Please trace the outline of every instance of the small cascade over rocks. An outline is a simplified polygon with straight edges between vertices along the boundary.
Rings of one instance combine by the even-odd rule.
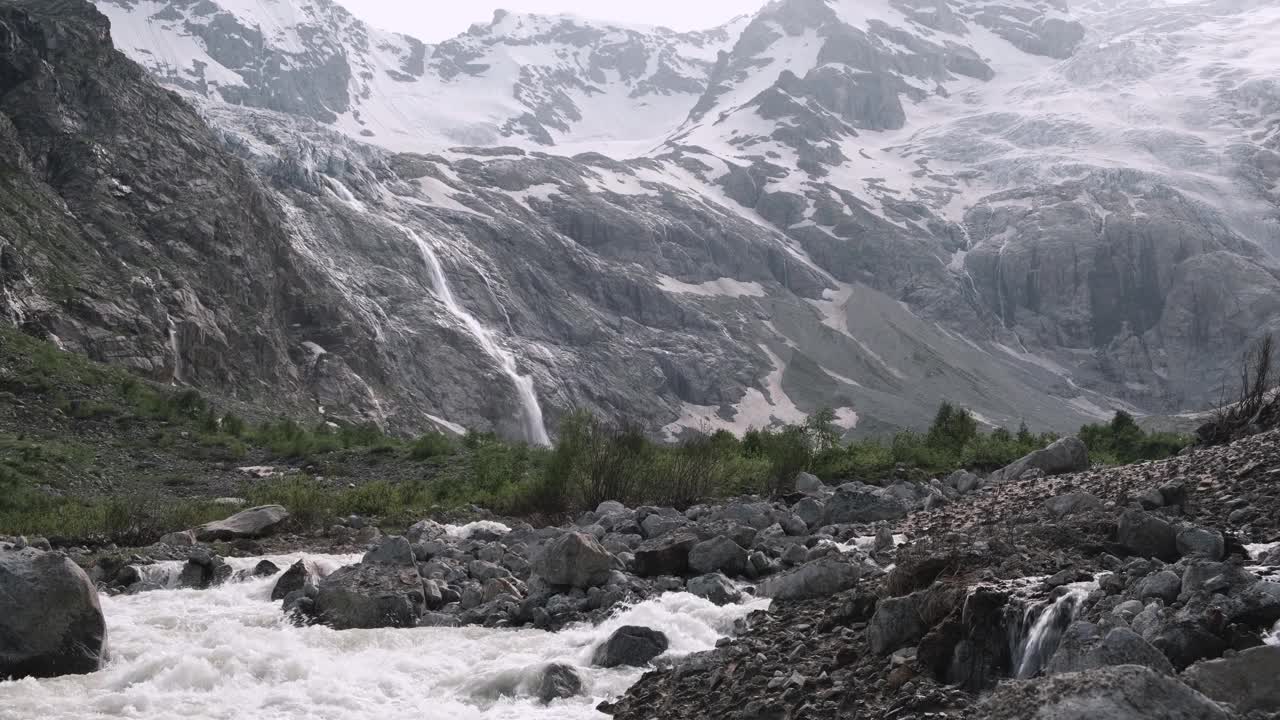
[[[1028,679],[1040,674],[1057,649],[1064,633],[1080,613],[1084,601],[1096,585],[1092,583],[1077,583],[1062,588],[1056,598],[1025,607],[1020,616],[1012,619],[1008,626],[1012,677],[1019,679]]]

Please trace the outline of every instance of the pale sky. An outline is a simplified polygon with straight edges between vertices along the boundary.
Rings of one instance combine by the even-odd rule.
[[[378,28],[405,33],[428,42],[438,42],[458,35],[477,22],[489,24],[496,9],[542,14],[571,13],[585,17],[634,24],[662,25],[678,30],[706,29],[720,24],[738,15],[753,12],[764,5],[765,0],[338,0],[359,17]]]

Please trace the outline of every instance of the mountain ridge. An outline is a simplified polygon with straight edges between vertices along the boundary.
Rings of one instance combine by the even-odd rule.
[[[1253,133],[1242,143],[1223,127],[1115,133],[1052,108],[1072,82],[1093,89],[1119,65],[1143,75],[1167,66],[1141,60],[1126,33],[1146,32],[1134,15],[1182,25],[1174,50],[1201,36],[1197,12],[1152,5],[1111,13],[1086,3],[1076,22],[1062,3],[779,2],[706,42],[718,48],[715,64],[685,64],[707,75],[676,94],[677,79],[648,89],[689,104],[680,114],[656,113],[680,127],[636,155],[637,140],[612,143],[613,156],[494,130],[486,144],[443,143],[436,153],[407,152],[315,100],[345,77],[348,104],[361,98],[361,71],[325,76],[326,48],[357,46],[361,35],[321,37],[292,55],[321,64],[286,66],[279,48],[265,49],[245,62],[282,71],[259,83],[254,107],[194,92],[168,61],[158,51],[179,46],[156,13],[204,18],[188,0],[100,0],[130,54],[197,107],[227,153],[238,156],[262,184],[305,282],[285,307],[305,320],[279,336],[300,379],[288,392],[300,403],[401,428],[471,426],[529,438],[527,379],[552,431],[560,414],[581,406],[613,419],[632,416],[671,436],[702,427],[744,430],[835,405],[848,432],[923,425],[940,396],[974,408],[987,424],[1071,428],[1121,409],[1141,414],[1208,406],[1214,391],[1194,378],[1219,377],[1248,339],[1276,323],[1280,272],[1264,247],[1272,238],[1267,198],[1275,181],[1266,97],[1251,69],[1182,91],[1190,103],[1211,90],[1227,110],[1247,95],[1252,111],[1231,116]],[[537,40],[520,50],[573,61],[574,78],[535,73],[510,87],[538,128],[558,133],[593,82],[587,59],[595,58],[610,102],[628,97],[692,51],[560,21],[500,16],[498,29]],[[366,30],[364,50],[342,60],[414,76],[447,55],[461,83],[504,75],[488,63],[494,24],[464,36],[449,53],[422,44],[420,69],[410,44],[379,45]],[[155,324],[142,332],[186,369],[180,382],[219,382],[201,372],[228,316],[188,333],[194,306],[170,301],[164,309],[177,331]],[[1212,173],[1175,174],[1168,163],[1198,156],[1184,138],[1207,134],[1233,151]],[[1264,3],[1223,17],[1259,39],[1274,20]],[[1142,170],[1106,158],[1113,136],[1150,150]],[[1252,189],[1247,210],[1207,202],[1237,181]],[[645,49],[643,71],[623,79],[628,50]],[[33,326],[50,333],[61,310],[48,305]],[[328,2],[274,0],[273,7],[325,8]],[[314,314],[325,304],[343,320],[334,323]],[[164,361],[142,371],[165,374]]]

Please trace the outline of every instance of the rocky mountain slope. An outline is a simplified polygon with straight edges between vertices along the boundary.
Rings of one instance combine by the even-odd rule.
[[[438,47],[371,29],[332,2],[101,0],[117,45],[199,110],[191,131],[156,121],[151,105],[176,102],[139,76],[95,94],[70,81],[56,98],[33,70],[9,71],[6,94],[89,110],[134,94],[149,100],[118,109],[133,148],[210,137],[200,156],[244,174],[235,181],[188,170],[184,180],[216,193],[188,198],[161,192],[191,160],[128,167],[111,154],[58,171],[93,177],[71,184],[40,162],[54,127],[20,104],[23,152],[38,159],[16,176],[45,194],[31,206],[108,205],[145,232],[132,257],[109,245],[96,265],[60,281],[50,269],[51,235],[9,230],[2,312],[97,358],[119,358],[161,379],[261,393],[265,383],[290,403],[403,428],[476,426],[539,441],[571,407],[640,419],[673,435],[693,426],[746,429],[833,405],[851,432],[922,424],[942,397],[974,408],[987,423],[1069,429],[1122,407],[1143,413],[1195,409],[1218,400],[1214,383],[1248,338],[1275,325],[1280,273],[1275,261],[1276,103],[1265,67],[1276,12],[1264,3],[1106,4],[784,0],[714,31],[686,34],[562,18],[504,15]],[[89,49],[28,40],[9,50],[10,65],[73,78],[90,53],[112,58],[105,22],[85,11],[52,16],[28,1],[26,26],[37,34],[82,32],[93,39]],[[145,228],[166,212],[204,220],[232,260],[177,262],[164,227]],[[151,272],[161,289],[145,307],[115,257]],[[255,231],[239,230],[208,197],[262,212]],[[93,147],[125,141],[118,132],[87,124],[76,129]],[[258,267],[265,246],[279,257]],[[196,241],[194,259],[214,246]]]

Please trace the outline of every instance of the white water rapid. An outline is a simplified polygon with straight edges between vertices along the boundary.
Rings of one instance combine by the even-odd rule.
[[[545,446],[550,444],[532,377],[520,374],[515,356],[499,344],[491,331],[473,315],[459,304],[449,284],[442,265],[433,248],[421,236],[406,226],[398,225],[416,244],[429,270],[434,291],[444,304],[447,311],[457,319],[477,341],[486,354],[490,356],[513,382],[521,404],[521,421],[525,439],[530,443]]]
[[[716,641],[731,630],[735,620],[767,605],[767,600],[720,608],[689,594],[668,594],[626,610],[598,626],[571,627],[559,633],[477,628],[437,628],[337,631],[322,627],[295,628],[284,621],[279,602],[269,600],[275,577],[230,583],[211,590],[160,590],[129,596],[103,597],[111,657],[104,669],[91,675],[0,682],[0,720],[101,720],[109,718],[165,720],[605,720],[594,706],[620,694],[644,673],[641,669],[604,670],[590,667],[591,650],[621,625],[641,625],[666,632],[674,655],[712,649]],[[586,695],[543,705],[529,695],[531,679],[550,661],[575,665],[584,679]],[[359,560],[359,556],[309,556],[320,563],[333,567]],[[261,558],[228,560],[236,571],[252,569]],[[283,570],[302,555],[269,558]],[[497,696],[500,688],[515,696]]]

